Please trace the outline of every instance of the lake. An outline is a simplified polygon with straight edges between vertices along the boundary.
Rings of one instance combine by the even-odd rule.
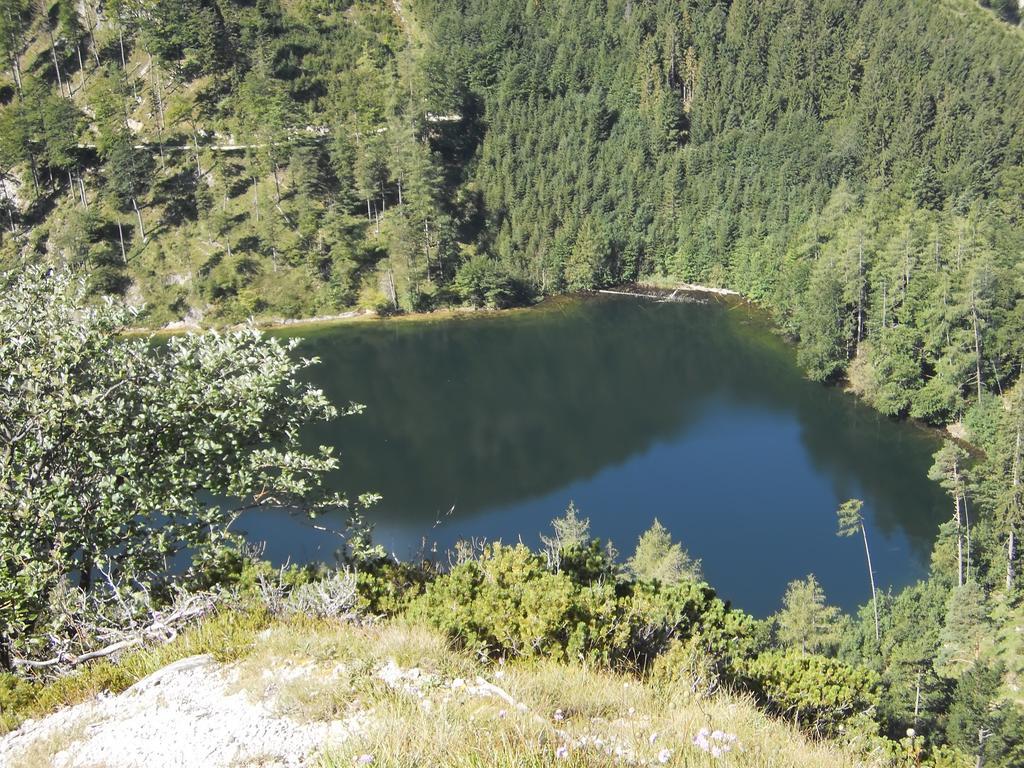
[[[941,489],[925,478],[939,436],[918,426],[887,419],[842,391],[804,380],[792,350],[754,309],[720,299],[683,303],[605,296],[551,301],[529,310],[428,319],[361,322],[289,331],[304,336],[301,353],[322,358],[310,377],[336,403],[361,402],[367,411],[311,430],[310,440],[335,446],[343,464],[331,482],[351,494],[374,490],[384,497],[371,514],[376,540],[401,558],[426,550],[440,557],[460,538],[519,540],[533,546],[572,499],[600,538],[613,541],[623,559],[632,553],[637,538],[657,517],[703,566],[706,580],[733,604],[761,617],[778,609],[787,582],[814,572],[831,602],[851,610],[871,597],[860,538],[837,538],[835,508],[848,497],[862,498],[878,584],[899,588],[924,576],[937,526],[949,510]],[[259,510],[236,524],[252,539],[266,542],[266,556],[274,562],[333,561],[339,537],[279,512]],[[316,524],[340,529],[342,519],[323,518]]]

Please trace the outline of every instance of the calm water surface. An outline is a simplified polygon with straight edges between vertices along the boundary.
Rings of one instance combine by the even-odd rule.
[[[637,538],[657,517],[702,563],[707,580],[736,605],[761,616],[778,609],[787,582],[814,572],[831,601],[850,609],[867,600],[869,589],[860,539],[837,539],[835,509],[847,497],[863,498],[879,585],[903,586],[925,575],[931,542],[947,505],[939,488],[925,478],[938,438],[918,427],[885,418],[841,392],[802,379],[791,350],[749,309],[720,304],[662,303],[614,297],[552,302],[530,311],[432,321],[359,323],[305,331],[301,353],[322,358],[312,377],[335,403],[362,402],[367,412],[316,428],[310,440],[335,445],[343,464],[332,482],[352,494],[373,489],[384,497],[372,514],[376,540],[402,558],[433,547],[441,554],[458,539],[472,536],[538,545],[539,535],[572,499],[591,521],[593,533],[630,555]],[[252,539],[267,541],[267,556],[276,561],[332,560],[340,540],[295,517],[262,510],[239,523]],[[340,528],[341,520],[323,519],[317,523]]]

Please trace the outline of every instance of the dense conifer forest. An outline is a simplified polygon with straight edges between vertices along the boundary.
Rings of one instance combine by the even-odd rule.
[[[391,0],[1,0],[0,5],[0,269],[21,273],[53,266],[83,270],[91,298],[114,294],[142,312],[132,321],[153,327],[180,320],[216,326],[261,317],[328,315],[356,307],[386,312],[419,311],[461,303],[505,307],[549,295],[637,282],[692,282],[731,288],[769,309],[812,379],[847,384],[885,415],[917,418],[966,438],[937,453],[932,476],[948,490],[950,517],[938,534],[929,579],[898,594],[883,593],[847,622],[829,612],[813,581],[794,585],[772,643],[880,676],[878,723],[894,739],[913,727],[987,765],[1020,765],[1024,655],[1020,537],[1024,530],[1024,38],[1016,2],[958,0]]]

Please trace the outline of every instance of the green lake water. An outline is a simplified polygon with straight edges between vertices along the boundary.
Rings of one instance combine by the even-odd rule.
[[[836,537],[835,508],[848,497],[863,499],[878,584],[899,587],[924,576],[936,527],[949,510],[940,489],[925,478],[939,437],[915,425],[889,420],[839,390],[805,381],[795,364],[793,351],[749,308],[721,303],[663,303],[619,297],[551,301],[533,310],[432,320],[363,322],[302,330],[301,353],[323,359],[311,376],[335,403],[361,402],[366,413],[316,427],[309,440],[336,446],[343,465],[331,482],[347,492],[377,491],[384,498],[371,514],[377,541],[402,558],[427,550],[442,558],[455,541],[466,536],[539,545],[539,535],[572,499],[591,521],[593,535],[612,540],[624,557],[632,552],[636,539],[657,517],[703,564],[704,575],[726,600],[760,616],[778,609],[787,582],[814,572],[832,601],[850,610],[870,597],[861,541]],[[266,542],[266,555],[275,561],[331,560],[340,540],[300,519],[262,509],[239,522],[252,539]],[[327,518],[317,524],[340,528],[341,520]]]

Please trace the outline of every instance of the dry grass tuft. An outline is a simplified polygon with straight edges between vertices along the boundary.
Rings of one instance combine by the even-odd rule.
[[[872,765],[838,745],[812,743],[786,724],[765,718],[749,700],[724,694],[696,702],[681,692],[599,669],[547,661],[486,666],[464,659],[454,667],[461,670],[467,685],[444,677],[428,689],[375,686],[367,689],[365,702],[373,711],[368,731],[322,758],[324,768],[345,768],[372,757],[372,766],[412,768],[425,765],[443,765],[455,768],[625,765],[736,766],[737,768],[851,768]],[[417,629],[403,628],[398,646],[413,660],[451,653],[440,647],[436,638]],[[714,743],[730,744],[718,759],[694,744],[694,738],[704,729],[723,732],[723,741]],[[483,695],[475,689],[476,674],[499,687],[514,701],[511,704],[498,695]],[[414,651],[417,640],[425,642],[422,656]],[[724,741],[726,733],[736,736],[734,742]],[[389,635],[387,626],[375,631]]]

